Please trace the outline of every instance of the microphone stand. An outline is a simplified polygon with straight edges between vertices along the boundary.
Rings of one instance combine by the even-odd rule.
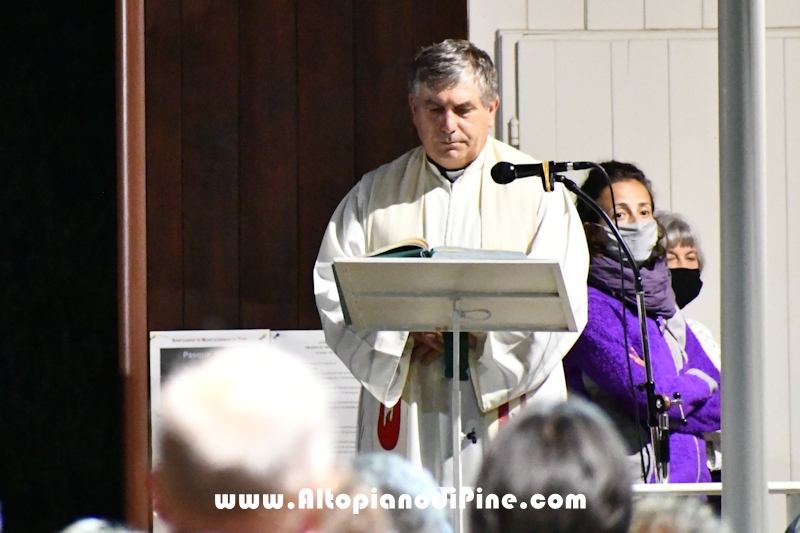
[[[644,293],[640,271],[629,248],[623,239],[617,228],[605,211],[572,181],[565,177],[545,171],[545,190],[553,190],[554,182],[559,182],[582,200],[605,221],[615,236],[633,270],[638,316],[641,335],[643,357],[645,364],[646,382],[640,385],[641,389],[645,390],[647,399],[647,421],[653,445],[656,466],[655,473],[657,483],[668,483],[670,473],[669,420],[667,412],[672,403],[680,404],[681,400],[677,394],[675,400],[670,400],[668,396],[655,393],[655,385],[653,377],[649,340],[646,323]]]

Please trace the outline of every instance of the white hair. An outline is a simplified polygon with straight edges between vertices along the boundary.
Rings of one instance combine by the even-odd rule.
[[[76,521],[65,528],[60,533],[143,533],[136,530],[132,529],[122,525],[112,523],[108,521],[96,518],[87,518]]]
[[[227,492],[292,492],[317,484],[332,468],[334,457],[330,416],[325,388],[305,364],[290,355],[273,350],[266,352],[243,348],[224,351],[179,371],[167,382],[162,395],[161,469],[169,486],[182,500],[200,498],[213,502],[213,494]]]
[[[717,517],[709,505],[694,497],[649,496],[635,502],[633,516],[630,533],[730,533],[729,529]]]

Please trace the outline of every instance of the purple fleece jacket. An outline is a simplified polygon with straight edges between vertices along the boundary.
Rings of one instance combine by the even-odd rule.
[[[674,392],[680,392],[688,425],[679,425],[680,413],[677,406],[672,406],[669,413],[672,430],[670,438],[671,455],[670,470],[670,481],[674,483],[710,481],[702,433],[720,429],[720,374],[687,326],[685,348],[687,360],[679,373],[677,368],[661,327],[663,320],[647,317],[647,324],[656,393],[666,394],[672,399]],[[633,417],[633,403],[625,351],[623,346],[622,307],[619,301],[597,289],[588,287],[588,323],[579,339],[563,360],[569,392],[590,396],[582,376],[587,376],[614,402],[619,410]],[[641,353],[641,338],[637,316],[626,306],[628,338],[634,385],[645,382],[645,373]],[[642,425],[646,426],[646,392],[636,389],[636,401]],[[717,382],[713,388],[709,381]]]

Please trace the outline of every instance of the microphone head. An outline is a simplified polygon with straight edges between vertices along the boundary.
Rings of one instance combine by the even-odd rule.
[[[517,176],[516,177],[515,165],[508,162],[499,162],[492,167],[491,174],[493,181],[499,184],[507,184],[515,180]]]

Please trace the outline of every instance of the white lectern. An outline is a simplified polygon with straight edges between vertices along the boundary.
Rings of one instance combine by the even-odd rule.
[[[460,507],[461,479],[461,445],[464,438],[461,428],[460,331],[578,331],[559,264],[553,261],[532,260],[484,259],[440,259],[434,258],[355,258],[334,260],[333,267],[346,324],[359,331],[453,331],[453,378],[451,404],[452,416],[453,478],[457,501],[453,524],[455,533],[463,532],[463,511]]]

